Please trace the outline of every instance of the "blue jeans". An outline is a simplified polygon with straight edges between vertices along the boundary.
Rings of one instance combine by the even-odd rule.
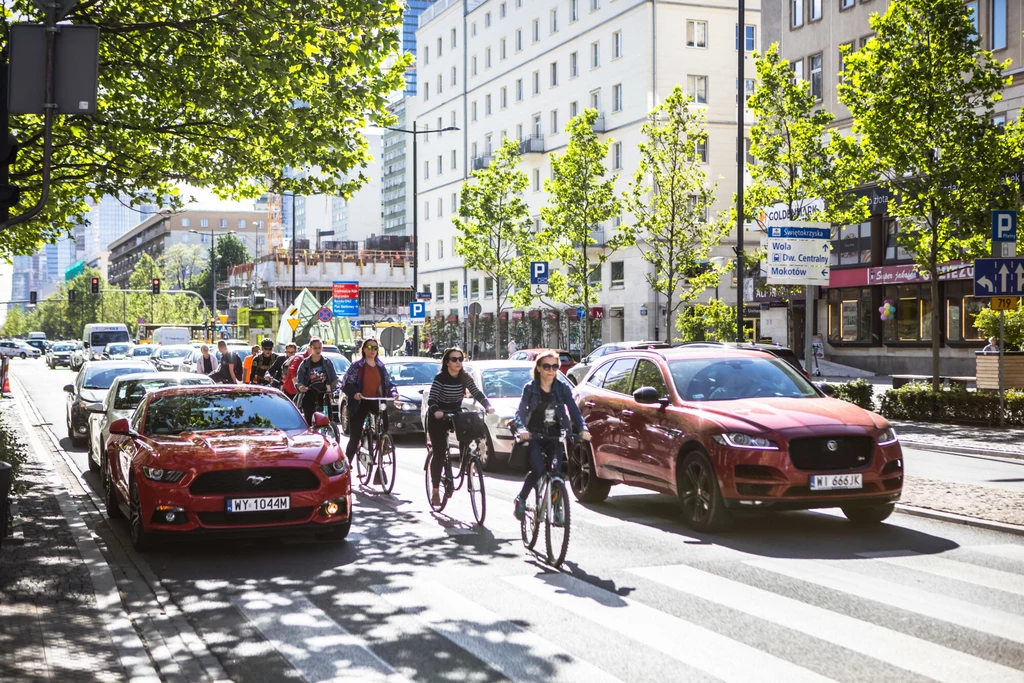
[[[543,476],[545,469],[545,455],[556,458],[554,462],[554,468],[557,472],[561,467],[561,459],[564,454],[564,450],[560,441],[534,438],[529,441],[529,471],[526,477],[518,499],[525,502],[531,491]]]

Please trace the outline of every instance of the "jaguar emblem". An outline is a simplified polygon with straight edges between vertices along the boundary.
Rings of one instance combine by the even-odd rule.
[[[267,476],[251,475],[246,478],[247,482],[254,486],[259,486],[266,481],[270,480],[272,476]]]
[[[836,440],[829,440],[826,444],[827,449],[831,452],[837,452],[839,445]]]

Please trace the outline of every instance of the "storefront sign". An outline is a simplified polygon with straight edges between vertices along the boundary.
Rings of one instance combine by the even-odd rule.
[[[590,319],[604,319],[604,307],[590,307]]]
[[[911,264],[886,266],[867,269],[867,285],[882,285],[927,282],[931,279],[920,273],[918,266]],[[974,268],[973,263],[955,261],[939,265],[938,269],[940,281],[945,280],[957,280],[974,279]]]

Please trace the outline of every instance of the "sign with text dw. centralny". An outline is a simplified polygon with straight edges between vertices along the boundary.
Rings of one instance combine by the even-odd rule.
[[[766,260],[763,270],[767,283],[774,285],[820,285],[825,286],[829,285],[830,270],[831,228],[828,224],[815,222],[790,221],[783,224],[771,224],[767,227]]]

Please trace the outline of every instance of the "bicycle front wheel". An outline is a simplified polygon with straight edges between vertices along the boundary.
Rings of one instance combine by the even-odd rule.
[[[365,442],[358,447],[354,458],[356,463],[355,467],[358,480],[361,485],[366,486],[370,483],[373,466],[373,459],[372,450],[367,450],[363,448]]]
[[[548,563],[555,568],[560,567],[565,558],[569,544],[570,532],[570,511],[568,495],[564,483],[558,479],[550,482],[550,513],[545,515],[545,537]]]
[[[486,498],[485,487],[482,464],[479,457],[473,455],[466,466],[465,478],[467,483],[467,490],[469,494],[474,516],[478,525],[483,525],[486,517]]]
[[[394,444],[392,438],[388,433],[381,436],[378,448],[378,454],[377,461],[381,487],[385,493],[390,494],[394,486],[396,474],[396,453]]]
[[[525,515],[521,522],[521,533],[523,542],[526,548],[532,550],[536,544],[539,530],[538,517],[540,505],[540,496],[536,487],[532,490],[532,494],[528,494],[526,501]]]

